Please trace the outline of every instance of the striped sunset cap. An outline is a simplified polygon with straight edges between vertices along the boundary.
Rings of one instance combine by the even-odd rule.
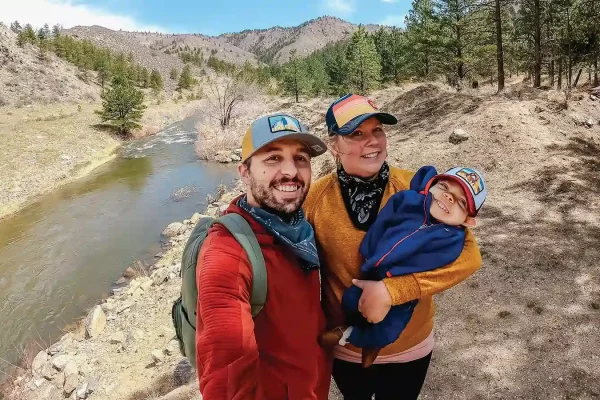
[[[399,121],[391,114],[380,112],[372,100],[366,97],[354,94],[348,94],[333,102],[326,113],[326,123],[328,130],[330,136],[337,134],[347,135],[355,131],[360,124],[369,118],[376,117],[384,124],[393,125]]]

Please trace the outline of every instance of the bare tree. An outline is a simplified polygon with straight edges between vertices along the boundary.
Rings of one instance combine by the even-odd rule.
[[[208,83],[209,92],[206,96],[210,106],[209,114],[214,118],[218,118],[221,127],[229,126],[237,106],[247,97],[251,96],[255,92],[253,82],[245,78],[241,71],[236,71],[223,76],[219,79],[211,79]]]

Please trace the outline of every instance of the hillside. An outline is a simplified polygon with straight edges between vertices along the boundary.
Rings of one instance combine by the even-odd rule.
[[[0,106],[13,105],[21,106],[36,103],[64,103],[91,102],[99,100],[100,88],[92,83],[86,83],[77,68],[52,54],[48,54],[42,59],[38,49],[26,44],[23,48],[16,45],[16,34],[6,27],[0,25]]]
[[[99,26],[77,26],[66,30],[63,32],[79,39],[87,39],[96,45],[108,48],[115,52],[121,52],[125,54],[133,54],[133,61],[149,69],[157,69],[162,75],[165,85],[165,90],[173,90],[178,82],[169,79],[169,75],[172,68],[182,71],[184,65],[182,61],[177,57],[165,54],[163,52],[155,50],[141,44],[144,34],[121,31],[114,31],[110,29]]]
[[[232,33],[220,35],[232,44],[256,55],[261,61],[269,63],[283,63],[289,60],[289,51],[296,49],[299,57],[305,57],[331,43],[346,39],[357,29],[356,25],[335,17],[326,16],[308,21],[296,27],[283,28],[279,27],[257,30],[247,30],[237,33]],[[375,31],[381,27],[376,25],[366,25],[366,29],[371,32]]]
[[[593,399],[600,393],[600,345],[600,276],[598,239],[600,235],[600,206],[597,201],[600,141],[600,102],[581,92],[575,93],[567,108],[560,92],[528,89],[516,84],[499,97],[485,90],[458,94],[442,85],[411,84],[401,88],[391,88],[375,92],[372,97],[385,110],[399,115],[400,123],[388,130],[390,164],[413,170],[423,165],[435,165],[439,171],[459,164],[482,170],[490,191],[474,230],[485,264],[473,277],[436,297],[437,308],[433,359],[421,397],[432,399]],[[200,399],[194,372],[179,354],[171,325],[170,306],[179,293],[181,281],[177,276],[182,250],[194,222],[186,220],[170,233],[170,246],[151,268],[151,277],[138,277],[104,301],[101,307],[106,315],[106,327],[93,338],[85,340],[82,328],[68,334],[56,345],[36,356],[38,375],[19,378],[16,389],[26,399],[62,399],[55,385],[67,387],[64,374],[55,371],[71,361],[69,390],[75,386],[90,399]],[[297,104],[278,99],[248,99],[242,119],[250,119],[268,111],[285,110],[305,121],[312,131],[324,134],[323,115],[331,99],[316,99]],[[316,178],[333,168],[328,154],[313,161]],[[236,189],[201,213],[213,214],[237,193]],[[455,129],[463,129],[468,139],[456,145],[448,140]],[[340,398],[332,384],[331,400]]]

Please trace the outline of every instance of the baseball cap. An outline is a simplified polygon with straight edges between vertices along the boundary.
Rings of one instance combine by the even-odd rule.
[[[310,150],[311,158],[325,153],[327,148],[324,142],[316,136],[309,133],[307,126],[300,123],[297,118],[287,114],[278,113],[264,116],[255,120],[247,130],[242,141],[242,162],[244,162],[255,153],[262,148],[267,145],[281,139],[286,139],[297,140],[305,144]]]
[[[376,116],[383,124],[392,125],[398,122],[397,118],[390,114],[378,111],[378,108],[372,100],[363,96],[349,93],[338,99],[331,104],[326,114],[326,124],[328,129],[329,135],[339,134],[340,135],[347,135],[355,131],[361,123],[370,118]]]
[[[443,173],[437,175],[432,179],[432,183],[443,178],[452,180],[461,185],[465,193],[467,199],[469,216],[474,217],[477,215],[485,200],[487,195],[487,189],[481,173],[474,169],[462,167],[454,167]]]

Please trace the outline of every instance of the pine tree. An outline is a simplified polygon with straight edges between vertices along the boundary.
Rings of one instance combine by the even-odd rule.
[[[183,69],[179,78],[178,84],[176,89],[177,91],[181,91],[183,89],[189,89],[193,86],[195,82],[194,79],[191,74],[191,69],[189,65],[190,64],[186,64]]]
[[[329,77],[326,70],[324,58],[322,56],[318,57],[312,57],[307,60],[308,72],[311,82],[310,86],[312,94],[316,96],[324,95],[328,93],[329,87]]]
[[[350,89],[357,94],[367,94],[369,91],[377,88],[381,79],[381,61],[372,37],[362,26],[360,26],[353,34],[347,50],[348,72],[348,78]]]
[[[155,69],[153,69],[150,76],[150,87],[156,92],[158,92],[163,89],[164,85],[162,77],[159,71]]]
[[[22,29],[22,28],[19,22],[17,21],[13,21],[15,22],[11,23],[10,28],[13,32],[17,34],[21,33]]]
[[[441,47],[441,29],[440,22],[434,10],[434,5],[432,0],[413,0],[412,7],[406,19],[407,49],[411,55],[410,62],[408,65],[413,74],[419,77],[427,77],[433,74],[438,69],[437,65],[440,59],[439,55]]]
[[[399,84],[401,75],[406,62],[405,58],[407,50],[406,47],[406,41],[402,32],[398,28],[394,28],[386,30],[382,28],[374,34],[374,39],[376,47],[381,59],[382,70],[381,72],[383,81],[392,81],[396,84]]]
[[[327,49],[328,51],[324,54],[326,71],[329,77],[329,83],[330,93],[336,96],[342,96],[350,91],[348,84],[348,68],[349,68],[346,56],[347,45],[343,44],[337,44]]]
[[[150,76],[147,69],[145,67],[141,67],[139,71],[139,76],[138,74],[140,85],[141,87],[146,88],[150,86]]]
[[[299,102],[299,96],[310,91],[310,82],[308,75],[307,66],[305,62],[297,57],[297,49],[290,50],[290,60],[287,64],[284,74],[284,83],[286,92],[294,96],[296,102]]]
[[[114,77],[110,88],[102,93],[102,110],[96,110],[95,112],[100,115],[102,121],[112,126],[123,136],[127,136],[134,129],[142,127],[139,123],[147,106],[143,105],[144,97],[143,92],[135,87],[128,77],[123,75],[119,75]]]
[[[53,26],[52,31],[52,35],[56,38],[58,38],[61,34],[62,30],[62,26],[58,24],[57,24]]]

